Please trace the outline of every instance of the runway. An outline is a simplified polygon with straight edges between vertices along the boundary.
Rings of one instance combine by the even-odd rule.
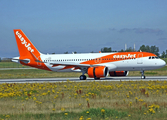
[[[5,83],[36,83],[51,82],[66,82],[68,80],[78,82],[90,81],[94,81],[95,80],[94,79],[92,78],[87,78],[87,80],[80,80],[80,79],[76,77],[77,78],[33,78],[17,79],[0,79],[0,84]],[[146,79],[141,79],[141,77],[140,76],[130,77],[126,76],[128,77],[114,77],[110,78],[112,77],[103,78],[99,80],[96,80],[95,81],[129,81],[129,80],[132,81],[141,81],[139,80],[148,81],[152,80],[155,81],[157,80],[162,81],[167,80],[167,76],[146,76]]]

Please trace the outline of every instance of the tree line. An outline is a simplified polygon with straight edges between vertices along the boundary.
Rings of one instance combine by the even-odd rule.
[[[137,51],[148,52],[152,53],[158,56],[159,57],[163,58],[167,58],[167,50],[162,52],[162,54],[159,54],[159,47],[154,46],[156,45],[153,46],[144,45],[140,46],[139,50],[136,50],[131,47],[130,47],[125,50],[121,49],[120,51],[112,50],[112,48],[110,47],[105,47],[101,48],[101,51],[99,51],[103,53],[110,52],[133,52]],[[67,52],[64,52],[64,54],[68,54],[68,50]],[[77,54],[76,50],[74,53],[73,51],[73,54]],[[95,53],[93,50],[91,53]]]
[[[152,46],[150,46],[146,45],[148,46],[143,45],[141,46],[140,46],[139,50],[137,50],[137,51],[148,52],[152,53],[158,56],[159,57],[163,58],[167,58],[167,50],[162,52],[162,54],[159,54],[159,47],[154,46],[156,45]],[[108,52],[132,52],[136,51],[136,50],[135,50],[131,47],[130,47],[125,50],[121,49],[120,51],[113,51],[111,47],[105,47],[101,49],[102,54],[103,53]]]

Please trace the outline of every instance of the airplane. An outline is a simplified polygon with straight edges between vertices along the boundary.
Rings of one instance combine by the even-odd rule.
[[[157,69],[165,66],[166,65],[165,61],[162,60],[158,58],[155,54],[141,51],[139,52],[124,52],[102,53],[92,53],[70,54],[43,54],[37,50],[30,40],[28,38],[23,32],[21,29],[14,29],[14,33],[16,40],[20,56],[19,57],[15,57],[11,60],[14,62],[20,63],[20,64],[45,70],[59,72],[80,72],[83,74],[79,77],[81,81],[87,79],[85,74],[88,74],[88,77],[96,79],[100,79],[101,78],[106,77],[109,75],[112,77],[123,76],[127,76],[130,70],[131,71],[141,71],[141,79],[145,79],[144,71],[149,70]]]

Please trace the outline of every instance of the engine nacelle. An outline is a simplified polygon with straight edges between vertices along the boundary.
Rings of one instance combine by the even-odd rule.
[[[127,76],[129,72],[130,71],[112,71],[108,73],[111,74],[109,75],[114,77],[117,76],[117,77],[122,76]]]
[[[106,77],[108,73],[108,68],[104,66],[99,66],[95,67],[89,67],[87,73],[89,77],[97,79],[102,77]]]

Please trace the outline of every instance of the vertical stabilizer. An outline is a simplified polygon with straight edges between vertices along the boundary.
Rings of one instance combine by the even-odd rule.
[[[23,32],[22,30],[18,29],[14,29],[14,33],[16,40],[20,56],[21,57],[16,57],[11,60],[14,62],[18,62],[24,65],[25,65],[38,68],[41,69],[49,70],[50,72],[50,70],[44,63],[44,61],[43,63],[40,55],[42,54],[35,48],[35,47],[28,38]]]
[[[22,30],[18,29],[14,29],[14,32],[16,40],[17,43],[20,56],[21,57],[31,57],[32,56],[31,53],[33,53],[36,57],[40,56],[40,53],[31,42],[28,38],[23,32]]]

